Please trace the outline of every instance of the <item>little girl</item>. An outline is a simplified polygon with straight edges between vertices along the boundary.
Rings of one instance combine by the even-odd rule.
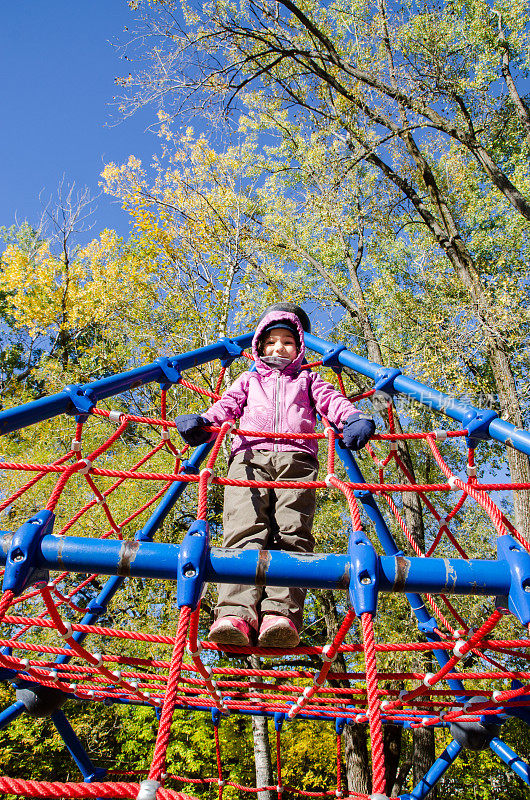
[[[310,321],[302,308],[290,303],[279,303],[267,309],[258,322],[252,345],[255,369],[242,373],[222,396],[204,415],[188,414],[176,418],[176,426],[185,441],[195,447],[213,437],[207,426],[239,418],[241,430],[289,433],[314,433],[318,412],[342,430],[344,443],[354,451],[363,447],[376,430],[373,420],[360,412],[339,392],[317,374],[307,369],[301,369],[305,354],[304,331],[310,332]],[[290,552],[313,553],[314,541],[311,533],[315,508],[315,489],[268,488],[225,486],[223,511],[224,547],[285,550]],[[298,645],[306,590],[294,587],[255,586],[221,584],[215,613],[216,619],[209,632],[209,641],[222,645],[248,646],[256,632],[259,647],[293,647]],[[315,481],[318,470],[316,439],[249,437],[239,434],[234,436],[227,478],[267,481]]]

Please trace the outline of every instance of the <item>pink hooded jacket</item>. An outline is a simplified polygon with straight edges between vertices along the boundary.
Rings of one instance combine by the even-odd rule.
[[[305,355],[304,332],[297,315],[282,311],[273,311],[265,316],[258,325],[252,343],[252,350],[255,361],[255,370],[242,373],[218,401],[201,416],[218,425],[227,420],[240,420],[240,429],[252,431],[295,433],[314,433],[318,413],[327,418],[341,429],[344,421],[352,414],[360,413],[344,396],[316,373],[301,367]],[[296,358],[282,371],[272,368],[262,361],[257,348],[261,333],[270,323],[287,319],[297,327],[301,346]],[[232,453],[249,450],[286,451],[301,451],[317,456],[317,439],[272,439],[234,435]]]

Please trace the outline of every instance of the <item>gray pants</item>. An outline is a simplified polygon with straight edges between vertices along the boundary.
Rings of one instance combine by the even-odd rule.
[[[315,489],[263,488],[225,486],[223,521],[224,530],[223,547],[263,550],[283,550],[291,552],[313,553],[314,540],[311,532],[315,509]],[[215,618],[231,615],[244,619],[257,630],[260,614],[275,613],[288,617],[299,631],[302,623],[303,609],[306,590],[294,587],[251,586],[242,584],[220,584]],[[227,478],[264,481],[286,480],[316,480],[319,462],[310,454],[294,451],[262,451],[238,452],[230,462]]]

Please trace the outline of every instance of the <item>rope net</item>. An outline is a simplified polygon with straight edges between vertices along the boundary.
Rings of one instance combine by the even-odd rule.
[[[216,788],[219,800],[229,786],[248,794],[267,789],[278,795],[370,797],[345,790],[341,736],[344,724],[368,726],[371,745],[371,792],[385,795],[384,725],[395,724],[411,729],[471,723],[485,725],[530,707],[530,642],[527,632],[507,609],[506,598],[425,594],[423,598],[430,622],[420,635],[408,616],[403,593],[381,596],[378,614],[362,612],[359,619],[342,594],[337,606],[342,616],[326,643],[313,644],[310,623],[300,646],[289,650],[228,647],[202,641],[209,623],[209,595],[194,608],[184,605],[178,613],[172,593],[163,608],[159,587],[146,583],[151,604],[124,613],[123,606],[135,601],[130,580],[62,571],[45,580],[37,575],[19,595],[6,589],[0,599],[0,666],[5,680],[50,691],[52,697],[151,707],[159,720],[150,770],[132,772],[118,767],[107,772],[107,781],[79,783],[0,778],[0,792],[31,797],[134,797],[185,798],[177,787]],[[378,433],[359,456],[371,480],[355,483],[342,473],[335,446],[339,434],[323,420],[323,431],[291,437],[319,439],[321,474],[317,481],[264,483],[223,478],[219,465],[226,461],[233,424],[211,428],[217,434],[204,468],[190,471],[187,446],[182,447],[168,408],[175,398],[162,386],[157,413],[147,415],[95,407],[76,422],[61,417],[61,442],[69,426],[73,440],[65,453],[53,461],[23,463],[6,458],[0,465],[4,480],[0,510],[15,522],[42,508],[57,515],[54,535],[127,540],[178,484],[188,485],[187,506],[160,534],[168,538],[194,520],[210,520],[214,539],[222,486],[312,487],[337,501],[336,519],[344,531],[334,539],[346,551],[348,532],[365,529],[372,542],[376,540],[356,494],[366,492],[377,499],[399,551],[413,556],[468,559],[495,552],[495,537],[509,535],[528,553],[528,543],[503,511],[508,492],[529,490],[530,485],[479,480],[474,448],[466,447],[467,429],[402,432],[392,400],[385,403],[386,433]],[[274,720],[276,729],[276,782],[269,786],[240,785],[226,771],[218,733],[227,714],[261,714]],[[336,785],[311,789],[282,784],[282,723],[293,719],[325,721],[336,725]],[[207,709],[213,715],[216,761],[211,775],[194,778],[173,774],[167,756],[175,712]],[[213,391],[181,378],[177,391],[189,393],[188,409],[218,399],[226,374],[222,368]],[[421,536],[406,523],[406,502],[413,496],[430,520]],[[418,484],[403,454],[404,442],[413,449],[433,480]],[[57,419],[23,431],[25,438],[50,436]],[[108,606],[100,598],[108,580],[120,582],[120,591]],[[471,514],[480,536],[470,538],[464,515]],[[349,399],[360,402],[373,397],[374,388]],[[238,431],[248,437],[265,435],[263,431]],[[336,374],[341,392],[346,393],[341,372]],[[289,438],[289,433],[266,433],[272,438]],[[258,657],[259,669],[251,666],[250,657]],[[52,718],[61,705],[52,703]]]

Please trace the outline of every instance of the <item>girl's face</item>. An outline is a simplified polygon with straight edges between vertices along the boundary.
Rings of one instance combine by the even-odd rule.
[[[284,358],[289,358],[290,362],[294,360],[297,354],[297,346],[295,337],[292,332],[287,329],[279,327],[271,330],[265,335],[263,343],[263,356],[278,356]]]

